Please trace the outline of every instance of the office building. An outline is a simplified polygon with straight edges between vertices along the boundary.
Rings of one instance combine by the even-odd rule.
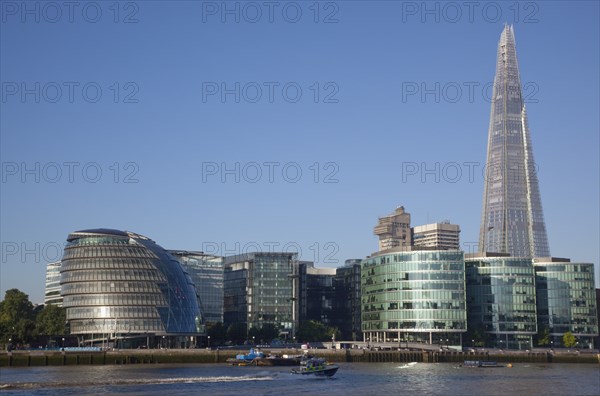
[[[274,325],[280,331],[280,335],[291,340],[297,327],[296,308],[296,292],[294,288],[294,267],[297,267],[297,253],[271,252],[256,252],[224,257],[224,327],[241,322],[245,326],[248,334],[252,328],[260,329],[266,324]]]
[[[174,250],[168,250],[174,257],[179,260],[185,270],[190,276],[195,286],[200,302],[200,307],[207,325],[223,322],[223,257],[206,254],[201,252]]]
[[[511,257],[506,254],[480,253],[466,255],[466,266],[468,321],[470,341],[482,346],[525,350],[533,348],[532,340],[537,331],[536,318],[536,299],[535,276],[531,258],[519,258]]]
[[[335,301],[334,279],[336,271],[334,268],[315,268],[313,262],[301,261],[298,264],[299,287],[298,288],[298,302],[299,314],[298,318],[300,326],[305,321],[317,321],[331,327],[335,311],[334,301]]]
[[[551,257],[534,259],[537,295],[538,325],[539,331],[543,333],[547,330],[553,345],[557,347],[563,346],[562,337],[566,332],[570,332],[576,337],[579,348],[592,348],[595,340],[598,336],[598,318],[595,291],[594,268],[592,263],[586,263],[572,262],[568,259]]]
[[[465,282],[464,257],[462,252],[450,250],[405,252],[401,250],[394,252],[385,251],[376,253],[362,261],[361,275],[362,281],[362,327],[364,340],[370,342],[420,342],[458,347],[462,346],[462,335],[467,331],[467,323],[465,299]]]
[[[77,335],[81,344],[112,345],[119,347],[153,346],[172,347],[184,347],[194,345],[196,336],[204,332],[203,320],[193,282],[181,265],[173,256],[147,237],[131,232],[107,229],[90,229],[71,233],[68,237],[60,269],[61,279],[61,293],[64,299],[63,303],[72,334]]]
[[[460,250],[460,242],[459,238],[460,232],[460,227],[454,224],[450,224],[448,220],[443,222],[412,227],[412,241],[413,250],[429,249],[434,250]]]
[[[399,206],[392,214],[385,216],[379,218],[377,226],[374,229],[374,233],[379,237],[379,251],[383,251],[389,249],[406,248],[410,248],[412,242],[410,224],[410,214],[405,211],[403,206]]]
[[[345,261],[345,265],[337,268],[334,280],[335,299],[334,300],[334,316],[332,324],[340,330],[343,340],[350,340],[355,341],[362,340],[361,317],[361,259],[349,259]]]
[[[45,296],[44,300],[44,304],[51,304],[59,306],[62,306],[63,300],[61,294],[60,277],[60,273],[61,261],[56,262],[48,263],[46,269]]]
[[[498,44],[496,74],[494,82],[489,129],[482,212],[480,228],[479,251],[506,253],[513,257],[546,257],[550,256],[532,147],[517,61],[514,33],[512,26],[505,26]]]

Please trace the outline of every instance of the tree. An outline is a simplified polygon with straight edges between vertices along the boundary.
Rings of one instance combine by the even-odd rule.
[[[66,313],[65,309],[56,305],[49,304],[45,306],[36,318],[35,329],[36,334],[41,335],[64,335],[65,331]]]
[[[247,326],[243,323],[235,323],[230,325],[227,329],[227,339],[234,343],[234,344],[238,344],[242,343],[246,340],[247,332]]]
[[[546,346],[550,344],[550,336],[548,327],[545,327],[543,331],[538,334],[538,340],[537,345],[540,346]]]
[[[572,334],[573,333],[569,331],[565,333],[564,333],[562,338],[563,344],[565,347],[570,348],[574,347],[578,344],[577,343],[576,337]]]
[[[14,342],[28,342],[31,338],[35,325],[33,321],[34,318],[33,305],[28,299],[28,295],[17,289],[11,289],[6,291],[4,300],[0,302],[0,337],[1,341],[7,341],[12,338]]]
[[[481,325],[476,327],[470,326],[467,335],[467,340],[473,340],[475,344],[471,346],[479,347],[483,347],[487,344],[489,340],[489,336],[486,332],[484,327]]]
[[[218,345],[222,344],[225,340],[227,331],[224,326],[221,322],[217,322],[208,326],[207,331],[207,335],[211,337],[211,345]]]
[[[340,331],[336,328],[327,326],[320,322],[310,320],[303,322],[299,327],[296,336],[299,341],[305,341],[309,342],[313,341],[327,341],[331,340],[334,335],[336,339],[340,339],[341,335]]]

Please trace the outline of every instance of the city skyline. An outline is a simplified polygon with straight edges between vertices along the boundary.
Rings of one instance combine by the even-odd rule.
[[[302,2],[304,18],[297,24],[280,19],[250,23],[241,16],[240,23],[204,12],[201,4],[182,2],[171,8],[148,2],[138,3],[137,23],[114,23],[112,10],[104,9],[104,20],[94,24],[80,18],[72,23],[25,20],[3,13],[0,65],[3,92],[0,131],[2,161],[0,294],[14,287],[24,290],[34,302],[43,303],[45,264],[60,257],[68,232],[98,227],[130,230],[151,236],[166,249],[202,250],[219,255],[242,253],[245,247],[277,250],[287,245],[302,247],[302,258],[322,267],[341,267],[346,259],[367,257],[378,245],[372,230],[375,219],[400,204],[410,208],[414,225],[448,220],[460,226],[462,247],[468,254],[478,243],[490,101],[497,42],[505,21],[516,26],[523,91],[529,117],[549,242],[553,255],[595,264],[596,285],[600,283],[598,233],[599,28],[597,3],[538,2],[539,12],[502,8],[503,18],[491,20],[477,13],[471,23],[465,12],[459,21],[407,12],[401,4],[337,3],[337,11],[322,4],[316,24],[314,11]],[[35,93],[22,95],[21,88],[34,91],[39,82],[39,103]],[[298,86],[304,94],[296,103],[292,94]],[[98,85],[104,94],[96,103],[93,94]],[[120,20],[132,15],[131,10],[121,10]],[[63,95],[56,100],[57,84]],[[69,86],[76,90],[71,102]],[[263,93],[257,102],[257,86]]]

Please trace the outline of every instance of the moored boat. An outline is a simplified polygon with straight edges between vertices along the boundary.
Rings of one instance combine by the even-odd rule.
[[[316,358],[312,358],[307,360],[302,361],[300,367],[292,369],[292,374],[305,375],[311,375],[321,377],[330,377],[334,375],[338,370],[340,366],[334,365],[328,365],[325,359]]]
[[[461,366],[461,367],[476,368],[492,368],[501,367],[505,367],[507,366],[499,364],[495,361],[489,361],[469,360],[465,360]]]

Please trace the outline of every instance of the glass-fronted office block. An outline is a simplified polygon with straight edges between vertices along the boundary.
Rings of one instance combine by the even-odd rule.
[[[241,323],[245,325],[248,332],[253,328],[261,329],[265,324],[271,324],[280,330],[282,336],[291,338],[296,327],[294,285],[293,278],[297,257],[297,253],[277,252],[256,252],[226,257],[224,261],[224,323],[226,327],[232,324]]]
[[[334,284],[335,269],[331,268],[315,268],[313,262],[301,261],[298,265],[298,269],[299,285],[298,289],[299,323],[301,324],[305,321],[317,321],[327,325],[331,325],[334,318],[334,305],[335,295]]]
[[[598,335],[597,309],[595,295],[594,266],[590,263],[572,263],[565,259],[556,261],[551,259],[538,259],[534,264],[536,278],[537,296],[538,324],[539,332],[544,333],[547,329],[553,346],[564,346],[562,338],[565,332],[571,332],[576,337],[579,348],[593,348],[594,340]]]
[[[362,340],[361,317],[361,259],[350,259],[345,261],[345,265],[336,269],[336,273],[334,281],[334,288],[336,297],[334,303],[335,308],[334,313],[333,325],[339,329],[342,334],[342,340]]]
[[[60,272],[61,262],[60,261],[47,264],[46,275],[45,290],[45,294],[44,303],[62,306],[63,302],[63,299],[61,295],[60,276]]]
[[[464,258],[462,251],[443,250],[445,251],[417,251],[382,254],[362,260],[361,276],[362,280],[362,328],[365,341],[376,342],[398,342],[405,341],[458,346],[462,344],[461,336],[466,330],[465,281]]]
[[[95,229],[75,232],[69,235],[62,260],[61,272],[61,293],[64,299],[63,303],[72,334],[79,335],[82,342],[95,343],[115,341],[120,345],[149,344],[159,338],[162,346],[187,345],[203,330],[203,322],[192,280],[175,258],[148,238],[134,233],[105,229]],[[163,336],[181,336],[163,340]]]
[[[494,257],[467,257],[466,262],[467,297],[469,335],[476,344],[483,346],[524,350],[532,348],[532,337],[537,333],[536,320],[536,300],[535,277],[531,258],[519,258],[503,256]]]
[[[223,321],[223,257],[210,255],[205,254],[201,252],[195,252],[172,250],[168,251],[178,259],[194,283],[200,299],[200,307],[207,325]]]

